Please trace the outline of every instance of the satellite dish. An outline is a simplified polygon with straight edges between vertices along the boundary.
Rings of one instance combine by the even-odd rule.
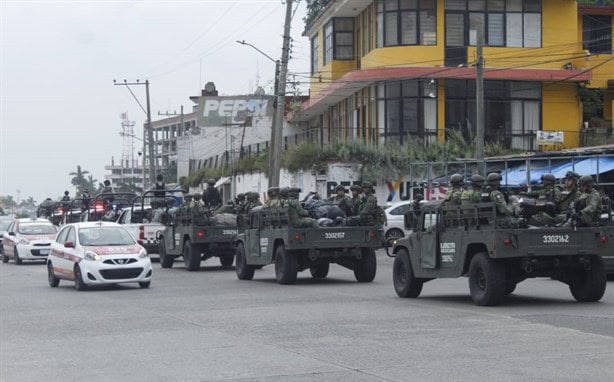
[[[213,93],[216,91],[216,87],[214,83],[212,82],[207,82],[205,85],[204,90],[208,93]]]

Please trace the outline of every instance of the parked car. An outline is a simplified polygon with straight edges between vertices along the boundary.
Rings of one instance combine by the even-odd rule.
[[[7,229],[10,224],[14,221],[14,218],[9,216],[0,216],[0,255],[4,254],[3,253],[3,247],[2,242],[4,235],[8,233]]]
[[[392,204],[384,209],[386,215],[387,221],[384,227],[385,240],[396,240],[405,237],[411,233],[411,231],[406,230],[404,224],[404,214],[410,210],[412,201],[403,201]]]
[[[2,239],[3,253],[2,263],[7,263],[12,258],[17,265],[21,265],[23,260],[45,260],[49,253],[51,244],[55,237],[58,229],[48,219],[34,218],[23,218],[14,220],[7,228],[7,233]]]
[[[48,282],[51,287],[57,287],[61,280],[67,280],[74,281],[76,289],[80,291],[85,290],[92,285],[116,284],[121,283],[138,283],[141,288],[149,288],[153,272],[151,262],[146,250],[138,243],[126,229],[117,223],[107,222],[80,222],[66,225],[61,229],[51,247],[51,252],[47,262]]]

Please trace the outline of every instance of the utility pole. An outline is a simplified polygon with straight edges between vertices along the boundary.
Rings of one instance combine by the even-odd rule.
[[[485,176],[484,149],[484,92],[483,81],[484,83],[483,74],[484,65],[483,56],[483,38],[484,38],[482,30],[477,30],[477,56],[476,69],[477,73],[476,78],[476,157],[478,164],[478,173]]]
[[[271,148],[270,152],[272,160],[271,171],[269,182],[269,187],[278,187],[280,179],[281,153],[281,148],[283,133],[283,123],[285,111],[285,100],[290,44],[290,37],[293,0],[286,0],[286,15],[285,20],[282,53],[280,68],[277,83],[277,106],[272,135],[275,139],[271,143]]]

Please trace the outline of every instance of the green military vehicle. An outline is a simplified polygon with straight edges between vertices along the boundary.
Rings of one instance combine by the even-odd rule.
[[[219,257],[222,266],[231,266],[234,261],[235,249],[233,245],[237,234],[236,220],[232,225],[217,225],[209,212],[204,216],[200,216],[194,211],[180,209],[175,213],[168,213],[163,220],[165,227],[159,237],[159,251],[161,268],[171,268],[175,258],[182,257],[187,271],[196,271],[200,269],[201,262],[212,257]]]
[[[512,293],[518,283],[528,278],[549,277],[567,284],[574,298],[582,302],[591,302],[600,300],[606,289],[606,276],[601,256],[614,253],[614,226],[611,219],[602,225],[590,227],[518,228],[500,228],[495,225],[496,217],[495,206],[491,203],[482,203],[470,205],[450,205],[440,201],[422,204],[419,211],[409,211],[405,217],[406,228],[414,230],[408,237],[396,241],[394,247],[393,284],[398,297],[419,297],[424,283],[437,278],[454,278],[462,276],[468,276],[470,293],[475,304],[483,306],[498,305],[506,294]]]
[[[377,268],[375,250],[382,245],[383,230],[375,226],[340,226],[322,227],[318,226],[296,227],[289,223],[287,209],[277,208],[256,207],[240,220],[236,246],[236,272],[239,280],[251,280],[254,276],[255,270],[274,263],[277,282],[281,284],[292,284],[296,282],[298,272],[309,269],[312,276],[319,279],[327,277],[332,262],[354,271],[355,279],[360,282],[370,282],[375,278]]]

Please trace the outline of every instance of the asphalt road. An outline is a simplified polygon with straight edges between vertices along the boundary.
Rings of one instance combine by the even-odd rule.
[[[180,262],[172,269],[161,269],[157,263],[151,288],[146,290],[130,285],[76,292],[71,283],[62,282],[57,289],[48,288],[45,267],[39,264],[24,265],[0,264],[0,381],[419,381],[472,380],[515,381],[614,381],[614,282],[609,282],[605,297],[598,303],[576,303],[564,284],[545,279],[523,281],[502,306],[487,308],[474,306],[469,295],[466,279],[436,280],[426,284],[422,296],[417,299],[401,299],[395,296],[391,281],[392,260],[379,252],[378,275],[373,283],[359,284],[354,281],[353,273],[339,266],[332,266],[329,279],[322,281],[311,280],[308,271],[301,274],[296,286],[282,286],[275,283],[273,266],[257,271],[254,281],[238,281],[233,268],[220,268],[216,259],[208,260],[201,272],[187,273]]]

